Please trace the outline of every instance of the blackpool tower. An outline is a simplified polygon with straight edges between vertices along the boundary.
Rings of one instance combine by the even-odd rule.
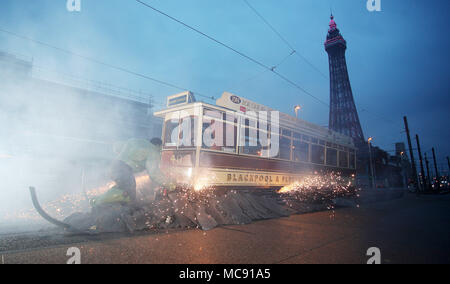
[[[330,88],[330,105],[329,128],[335,131],[351,137],[354,139],[355,144],[359,144],[364,141],[364,137],[357,110],[355,104],[348,73],[345,55],[347,44],[336,25],[332,14],[325,45],[325,49],[329,56]]]

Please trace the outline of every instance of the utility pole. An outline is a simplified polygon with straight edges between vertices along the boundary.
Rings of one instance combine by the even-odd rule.
[[[437,186],[436,190],[440,190],[441,183],[440,180],[440,176],[437,165],[435,150],[434,146],[432,149],[432,152],[433,156],[435,171],[436,175],[435,186]]]
[[[369,161],[371,170],[372,182],[372,188],[375,189],[376,189],[376,184],[374,170],[374,166],[372,160],[371,142],[374,139],[371,137],[369,138],[368,138],[369,156]]]
[[[415,162],[413,150],[412,145],[408,123],[407,118],[408,117],[404,116],[404,121],[407,138],[409,149],[411,161],[412,171],[412,178],[414,185],[416,185],[418,191],[418,183],[417,170]]]
[[[428,185],[427,190],[431,189],[431,183],[432,185],[431,181],[429,167],[429,161],[427,157],[427,154],[426,153],[424,154],[425,158],[426,165],[427,175],[427,179]]]
[[[421,180],[422,186],[426,187],[426,183],[424,178],[425,174],[424,170],[422,154],[420,144],[419,137],[420,136],[416,135],[416,140],[418,149],[419,159],[421,170]]]
[[[432,151],[433,156],[435,171],[436,175],[436,179],[438,180],[440,179],[440,175],[438,170],[436,158],[435,149],[433,146]]]
[[[447,159],[449,171],[450,174],[450,159],[447,155]]]

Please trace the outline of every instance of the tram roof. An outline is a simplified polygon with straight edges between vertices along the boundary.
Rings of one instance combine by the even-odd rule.
[[[167,108],[163,110],[154,113],[155,116],[164,118],[166,114],[173,112],[189,109],[196,107],[205,107],[227,112],[233,112],[242,115],[247,115],[252,112],[265,111],[269,112],[268,116],[270,116],[270,112],[276,110],[235,95],[231,93],[224,92],[221,97],[217,100],[215,105],[203,102],[196,102],[191,92],[184,92],[179,94],[170,96],[168,98]],[[279,111],[280,127],[310,135],[326,140],[331,141],[351,147],[354,147],[353,139],[350,137],[324,127],[287,114]],[[187,100],[184,104],[169,106],[169,100],[177,99],[180,96],[186,96],[194,99],[191,100]]]

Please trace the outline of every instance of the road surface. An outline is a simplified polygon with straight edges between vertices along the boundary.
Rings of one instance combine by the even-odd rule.
[[[46,247],[21,249],[14,246],[0,248],[1,263],[64,263],[70,258],[66,256],[68,248],[75,247],[80,249],[82,263],[149,263],[214,264],[218,263],[247,264],[327,263],[366,263],[369,258],[366,253],[371,246],[381,249],[381,263],[450,263],[450,213],[450,195],[417,196],[413,194],[408,194],[400,199],[363,205],[358,208],[345,208],[332,211],[313,213],[272,220],[259,221],[249,225],[220,227],[206,232],[198,230],[180,231],[132,236],[111,236],[101,239],[68,239],[66,244],[47,246],[45,242],[39,245]]]

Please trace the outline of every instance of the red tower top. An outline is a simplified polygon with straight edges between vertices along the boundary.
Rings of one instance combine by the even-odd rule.
[[[334,20],[334,16],[331,14],[329,26],[330,27],[329,31],[335,30],[337,27],[337,25],[335,21]]]
[[[333,15],[331,15],[330,18],[329,28],[326,41],[325,44],[325,48],[327,52],[344,51],[346,50],[346,42],[342,36],[338,28]]]

